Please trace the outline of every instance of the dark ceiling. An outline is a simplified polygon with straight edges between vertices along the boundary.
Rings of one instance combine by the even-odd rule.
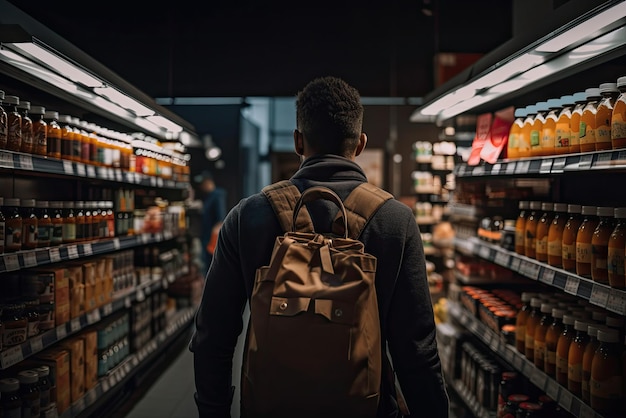
[[[512,0],[414,0],[362,1],[320,0],[314,2],[239,0],[216,0],[204,1],[176,0],[163,3],[130,0],[98,2],[67,0],[60,2],[10,0],[20,9],[150,96],[157,97],[292,96],[313,77],[330,74],[343,77],[358,88],[365,97],[421,97],[434,88],[433,59],[435,52],[487,53],[512,37]]]

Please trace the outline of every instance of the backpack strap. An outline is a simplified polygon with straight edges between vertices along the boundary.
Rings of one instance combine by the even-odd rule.
[[[370,219],[382,205],[386,201],[393,198],[392,194],[368,182],[364,182],[355,188],[344,201],[344,206],[348,214],[348,228],[349,232],[348,236],[353,239],[357,239],[360,235],[362,230]],[[343,222],[341,218],[341,212],[339,212],[336,217],[333,223],[333,232],[338,235],[343,235]]]
[[[292,221],[294,209],[301,194],[298,188],[290,180],[283,180],[264,187],[262,191],[269,201],[278,218],[280,224],[284,232],[292,232]],[[300,210],[297,217],[295,231],[313,231],[314,229],[312,221],[307,210]]]

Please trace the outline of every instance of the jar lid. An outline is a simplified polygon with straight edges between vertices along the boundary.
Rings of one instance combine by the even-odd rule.
[[[617,79],[617,83],[616,84],[618,88],[626,86],[626,76],[622,76]]]
[[[600,89],[598,88],[587,88],[585,91],[586,97],[587,99],[596,98],[600,98],[601,96]]]
[[[561,213],[567,212],[568,206],[568,204],[564,203],[554,203],[554,211],[559,212],[563,212]]]
[[[20,205],[20,199],[18,198],[5,198],[4,200],[4,204],[5,206],[14,207],[19,207]]]
[[[614,215],[614,208],[612,207],[598,207],[597,210],[597,216],[604,217],[613,217]]]
[[[519,209],[528,209],[529,207],[529,201],[519,201],[518,205]]]
[[[614,217],[617,218],[622,219],[626,218],[626,207],[619,207],[614,209]]]
[[[36,106],[31,105],[30,110],[30,112],[31,114],[44,115],[46,111],[45,112],[45,107],[41,106]]]
[[[5,95],[4,102],[7,104],[14,105],[18,105],[19,103],[19,98],[18,96],[8,95],[6,97]]]
[[[586,102],[586,96],[585,92],[577,92],[573,94],[573,98],[575,103],[579,103],[580,104]]]
[[[554,206],[552,202],[542,202],[541,207],[542,210],[545,211],[553,211]]]
[[[603,83],[599,85],[599,87],[600,93],[619,93],[619,91],[617,87],[617,84],[612,82],[607,82],[609,83]]]
[[[50,372],[49,366],[45,365],[38,365],[34,370],[38,373],[39,377],[44,377],[49,375],[49,370]]]
[[[576,214],[580,214],[582,210],[582,206],[577,204],[568,204],[567,208],[567,212],[569,213]]]
[[[52,111],[46,110],[44,114],[44,117],[48,119],[53,119],[58,120],[59,115],[57,111]]]
[[[29,101],[20,101],[18,105],[17,104],[17,108],[21,109],[30,110],[30,108],[31,106]]]
[[[17,373],[19,382],[22,384],[30,384],[37,383],[38,381],[38,374],[36,371],[32,370],[23,370]]]
[[[48,208],[49,206],[49,202],[44,200],[37,200],[36,205],[37,208]]]
[[[530,204],[530,209],[533,210],[540,210],[542,202],[538,201],[531,201]]]
[[[15,392],[19,390],[19,379],[9,377],[7,378],[0,379],[0,392]]]
[[[35,207],[36,203],[35,199],[22,199],[21,202],[22,207]]]
[[[582,214],[585,215],[596,215],[597,213],[597,207],[595,206],[583,205],[581,211]]]
[[[610,328],[601,328],[603,329],[599,329],[597,335],[597,339],[602,342],[614,343],[618,343],[620,339],[619,336],[619,330]]]
[[[574,95],[564,95],[560,97],[561,102],[564,107],[567,106],[571,106],[575,104],[575,100]]]

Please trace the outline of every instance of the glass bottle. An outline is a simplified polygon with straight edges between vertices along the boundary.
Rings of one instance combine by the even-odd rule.
[[[44,119],[44,116],[46,111],[44,107],[40,106],[35,106],[31,105],[30,115],[32,115],[33,129],[33,150],[34,154],[45,156],[47,155],[47,124]]]
[[[583,219],[576,236],[576,275],[591,279],[591,241],[593,233],[599,222],[597,215],[597,207],[595,206],[583,205],[581,212]]]
[[[557,342],[556,359],[556,379],[558,383],[567,388],[568,380],[568,365],[569,347],[575,335],[575,331],[574,327],[575,321],[580,318],[575,314],[570,313],[563,315],[563,330]]]
[[[507,158],[511,159],[515,159],[519,158],[520,135],[524,120],[527,114],[526,109],[524,108],[516,108],[514,114],[515,118],[510,128],[508,137],[507,150]]]
[[[40,413],[40,397],[38,385],[38,374],[33,370],[22,370],[17,374],[20,385],[20,395],[22,399],[22,417],[39,417]]]
[[[626,254],[626,207],[622,207],[614,209],[614,216],[616,224],[609,238],[608,244],[607,263],[607,269],[609,285],[615,288],[622,289],[626,288],[625,256]]]
[[[48,211],[49,205],[49,201],[40,200],[36,200],[36,212],[35,212],[37,219],[37,247],[45,247],[50,246],[52,237],[53,229],[52,220],[50,216]]]
[[[600,344],[597,338],[598,329],[606,328],[603,324],[593,323],[588,326],[587,332],[589,339],[589,341],[586,346],[583,355],[582,373],[581,394],[581,399],[588,404],[590,403],[590,386],[591,366],[594,354]]]
[[[74,130],[70,123],[71,123],[71,116],[67,115],[58,115],[58,121],[60,126],[61,132],[61,158],[63,159],[77,161],[74,154],[75,150],[75,143]]]
[[[527,114],[522,125],[522,129],[520,133],[518,145],[518,158],[526,158],[531,156],[531,135],[534,119],[537,113],[537,109],[535,105],[528,105],[525,109]]]
[[[50,214],[52,225],[52,231],[51,236],[50,245],[55,246],[63,244],[63,222],[64,224],[63,215],[63,202],[59,201],[52,201],[48,203],[51,210]]]
[[[530,144],[531,146],[530,153],[532,157],[544,155],[542,148],[542,137],[543,127],[545,122],[545,118],[549,110],[548,106],[547,101],[540,101],[535,104],[537,111],[533,119],[530,135]]]
[[[553,321],[551,314],[555,306],[551,303],[543,302],[540,308],[541,317],[538,324],[536,325],[534,335],[534,354],[533,361],[536,367],[540,370],[544,370],[546,354],[547,353],[546,346],[546,339],[547,331]]]
[[[599,86],[600,93],[602,97],[597,105],[596,118],[596,151],[612,149],[611,132],[611,122],[614,105],[620,93],[615,82],[601,83]]]
[[[5,98],[5,92],[2,90],[0,90],[0,150],[3,150],[7,148],[8,124],[8,116],[3,106],[3,102]]]
[[[16,198],[4,198],[4,203],[6,211],[5,214],[5,226],[6,230],[5,241],[5,252],[14,252],[22,249],[22,218],[20,212],[20,199]]]
[[[568,204],[568,219],[563,231],[562,246],[562,265],[564,269],[570,272],[576,272],[576,238],[578,230],[582,221],[582,217],[581,213],[582,209],[582,205],[572,204]]]
[[[563,324],[562,320],[567,311],[562,308],[553,308],[551,313],[552,321],[547,330],[545,339],[546,351],[544,362],[544,372],[552,378],[556,378],[556,359],[557,345],[559,337],[563,331]]]
[[[63,222],[62,235],[64,244],[77,242],[77,230],[76,219],[74,209],[75,204],[71,201],[64,201],[63,204]]]
[[[570,152],[571,122],[572,111],[575,104],[573,95],[565,95],[560,97],[562,107],[558,114],[556,123],[555,142],[555,149],[554,153],[557,155],[566,154]]]
[[[60,159],[61,157],[62,135],[61,128],[58,122],[58,112],[54,111],[46,110],[44,117],[47,124],[47,153],[48,157]]]
[[[609,284],[608,275],[608,242],[611,234],[615,227],[614,212],[614,207],[598,207],[597,214],[599,222],[593,233],[591,241],[591,277],[593,281],[607,285]]]
[[[587,97],[585,92],[578,92],[573,94],[575,106],[572,110],[572,114],[570,124],[571,131],[569,153],[578,153],[581,151],[580,146],[580,123],[583,110],[587,102]]]
[[[575,335],[569,347],[568,354],[568,390],[576,396],[580,398],[582,395],[582,369],[584,352],[589,341],[588,331],[588,327],[593,323],[588,320],[576,319],[574,325]]]
[[[535,330],[541,319],[541,314],[540,310],[543,300],[539,297],[532,297],[530,303],[531,309],[528,316],[526,323],[525,332],[525,342],[524,353],[527,359],[532,362],[534,361],[534,346]]]
[[[620,92],[620,94],[616,100],[611,117],[611,134],[612,148],[617,149],[626,148],[626,76],[622,76],[617,79],[616,85]]]
[[[533,292],[523,292],[521,296],[522,306],[516,318],[516,348],[519,353],[524,354],[525,352],[526,325],[531,309],[532,309],[530,303],[532,298],[537,296],[537,294]]]
[[[528,201],[520,201],[518,205],[519,209],[519,214],[516,220],[515,229],[515,252],[522,255],[525,255],[525,247],[524,243],[525,229],[525,223],[528,215],[528,211],[530,206]]]
[[[587,102],[584,108],[581,116],[579,132],[580,146],[580,152],[588,152],[595,151],[596,135],[596,120],[597,106],[601,99],[600,88],[589,88],[585,90],[587,98]]]
[[[87,236],[84,203],[84,201],[76,201],[74,204],[76,211],[76,215],[75,219],[76,223],[76,241],[81,242],[85,240]]]
[[[621,359],[621,351],[619,334],[617,330],[609,329],[599,329],[597,335],[600,344],[595,353],[591,365],[590,388],[590,404],[597,414],[608,415],[620,413],[621,411],[623,395],[623,382]]]
[[[30,102],[28,101],[20,100],[18,107],[22,120],[21,125],[21,141],[20,152],[30,154],[32,154],[34,146],[33,131],[33,127],[32,120],[29,115],[30,107]]]
[[[541,215],[540,211],[542,202],[538,201],[530,201],[530,213],[526,221],[525,226],[525,236],[524,240],[525,250],[525,255],[531,258],[535,258],[536,254],[536,229],[539,219]]]
[[[38,219],[35,213],[35,207],[36,203],[35,199],[21,199],[22,231],[22,249],[29,250],[37,248],[38,242]]]
[[[553,98],[548,100],[547,103],[548,110],[546,114],[542,129],[541,144],[541,155],[546,156],[554,155],[555,151],[556,131],[556,125],[559,114],[562,109],[562,104],[560,99]]]
[[[11,418],[21,418],[22,401],[19,393],[20,389],[20,381],[16,378],[6,377],[0,380],[0,416]]]
[[[8,128],[7,133],[7,142],[6,149],[12,151],[20,151],[22,133],[22,129],[21,125],[22,119],[17,107],[19,104],[19,97],[10,95],[6,95],[4,99],[4,104],[8,107],[6,108],[7,118],[7,124]]]
[[[542,214],[537,223],[536,229],[535,240],[536,245],[535,258],[538,261],[546,263],[548,258],[548,231],[553,218],[554,205],[550,202],[542,202],[541,207]]]
[[[548,252],[547,261],[550,266],[561,268],[562,266],[562,243],[563,233],[567,220],[567,209],[568,205],[564,203],[555,203],[553,208],[554,210],[554,216],[548,230]]]

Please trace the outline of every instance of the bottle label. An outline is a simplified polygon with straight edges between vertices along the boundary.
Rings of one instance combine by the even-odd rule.
[[[12,328],[7,327],[5,323],[4,331],[2,335],[3,341],[3,345],[9,347],[7,346],[12,346],[20,344],[27,340],[27,326]]]
[[[5,222],[6,231],[5,240],[6,241],[5,246],[6,248],[13,247],[21,247],[22,243],[22,228],[21,223],[17,222]]]
[[[569,124],[565,123],[559,123],[556,125],[555,144],[554,144],[555,148],[565,148],[569,147],[570,143],[570,137],[571,133],[570,131]]]
[[[595,134],[596,142],[606,143],[610,143],[611,141],[611,129],[607,126],[602,126],[600,127],[599,127],[595,130]]]
[[[534,363],[540,367],[543,367],[545,359],[546,353],[546,346],[545,342],[535,340],[534,343]]]
[[[568,380],[571,382],[581,383],[582,381],[582,363],[576,363],[572,364],[568,364]]]
[[[592,244],[592,262],[594,267],[598,269],[602,269],[607,270],[607,263],[608,245],[602,245]]]
[[[62,243],[63,239],[63,225],[61,224],[54,224],[52,227],[51,232],[51,238],[50,238],[52,243]]]
[[[621,375],[616,375],[604,380],[590,379],[590,391],[591,395],[599,398],[610,399],[622,399],[622,380],[623,380]]]
[[[541,144],[542,148],[547,148],[545,149],[553,148],[555,145],[555,139],[556,135],[554,130],[548,128],[544,128],[542,132]]]
[[[611,125],[611,138],[614,139],[622,139],[626,138],[626,121],[621,120],[614,118]]]
[[[532,130],[530,136],[530,140],[531,148],[536,147],[540,147],[540,142],[541,136],[539,131],[537,130]]]
[[[560,240],[553,240],[548,242],[548,246],[547,251],[548,251],[548,255],[558,257],[562,257],[562,241]]]
[[[558,373],[567,375],[568,371],[568,361],[567,357],[562,357],[558,355],[556,357],[557,374]]]
[[[52,226],[47,224],[43,224],[45,225],[38,225],[37,230],[38,240],[41,241],[49,241],[51,240],[52,232]]]
[[[511,149],[517,149],[519,145],[519,135],[517,134],[510,134],[508,138],[508,148]]]
[[[579,263],[591,263],[592,251],[592,245],[589,243],[582,243],[576,242],[576,261]]]
[[[23,244],[31,245],[36,244],[38,239],[37,232],[37,226],[35,222],[25,220],[23,223]]]
[[[609,247],[608,250],[607,269],[609,273],[616,275],[621,276],[625,275],[625,252],[623,248],[619,249],[614,247]]]
[[[575,244],[562,244],[562,256],[563,260],[572,260],[572,261],[576,260],[576,248]]]
[[[7,115],[4,111],[0,111],[0,147],[6,147],[8,134],[8,119]]]
[[[536,253],[543,254],[547,254],[548,248],[548,244],[547,237],[545,237],[541,239],[536,239]]]
[[[63,241],[67,241],[67,242],[76,240],[76,225],[73,223],[67,223],[62,225],[62,233]]]

